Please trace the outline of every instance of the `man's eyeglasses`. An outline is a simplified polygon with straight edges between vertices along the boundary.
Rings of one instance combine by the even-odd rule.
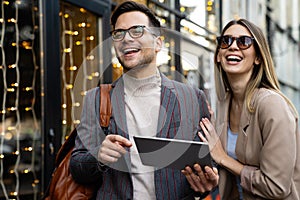
[[[139,38],[143,36],[145,28],[149,32],[154,35],[146,26],[142,25],[136,25],[138,26],[133,26],[127,29],[117,29],[113,31],[111,31],[111,33],[113,41],[122,41],[124,38],[126,34],[127,31],[131,37],[134,38]]]
[[[235,39],[237,44],[237,45],[239,49],[244,50],[248,49],[253,43],[254,39],[253,37],[247,36],[234,37],[227,35],[223,35],[225,36],[217,37],[217,41],[218,45],[221,49],[226,49],[230,47],[233,43]]]

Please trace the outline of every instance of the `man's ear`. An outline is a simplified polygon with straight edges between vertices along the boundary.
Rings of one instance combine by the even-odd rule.
[[[162,46],[163,42],[161,36],[159,36],[157,37],[155,43],[156,41],[155,51],[158,52],[162,49]]]

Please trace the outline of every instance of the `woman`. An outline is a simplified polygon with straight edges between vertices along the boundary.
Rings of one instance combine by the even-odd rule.
[[[298,126],[298,115],[296,109],[288,98],[284,96],[280,89],[274,66],[267,42],[260,28],[245,19],[232,20],[226,25],[217,41],[218,43],[215,54],[215,72],[216,88],[218,99],[216,120],[214,125],[206,119],[201,120],[200,125],[204,132],[205,137],[199,134],[202,140],[208,142],[211,150],[211,155],[220,168],[220,175],[219,190],[221,199],[285,199],[296,200],[300,199],[300,140]]]

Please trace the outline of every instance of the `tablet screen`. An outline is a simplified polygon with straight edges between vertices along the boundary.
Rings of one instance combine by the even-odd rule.
[[[203,167],[208,166],[212,166],[212,161],[210,153],[208,144],[203,142],[184,140],[172,139],[153,137],[133,136],[135,142],[142,162],[145,165],[153,166],[159,168],[163,168],[184,169],[187,165],[192,167],[196,163],[200,164],[202,168]]]

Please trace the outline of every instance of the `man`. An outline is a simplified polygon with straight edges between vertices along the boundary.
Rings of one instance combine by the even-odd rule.
[[[111,22],[113,27],[112,36],[116,53],[125,73],[122,77],[112,84],[111,98],[113,114],[110,121],[109,134],[105,135],[99,124],[99,89],[91,89],[86,95],[80,124],[77,128],[78,135],[70,164],[71,173],[75,180],[81,183],[102,183],[97,192],[97,199],[158,199],[193,199],[197,196],[203,197],[205,193],[217,185],[219,176],[217,170],[206,166],[203,172],[198,164],[186,167],[183,171],[167,168],[158,169],[154,167],[142,165],[133,139],[133,135],[146,136],[152,136],[190,140],[199,140],[197,127],[201,118],[210,117],[204,93],[198,89],[168,79],[158,71],[156,64],[156,57],[162,46],[162,41],[160,37],[160,23],[146,6],[127,0],[116,9],[111,18]]]

